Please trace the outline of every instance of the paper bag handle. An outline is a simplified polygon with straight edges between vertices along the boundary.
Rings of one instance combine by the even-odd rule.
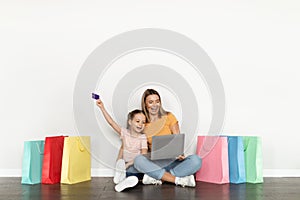
[[[246,142],[243,142],[244,146],[244,153],[247,149],[250,141],[250,139],[251,138],[247,137],[245,138]]]
[[[39,143],[36,142],[35,144],[37,145],[38,152],[42,155],[44,155],[44,152],[41,152],[41,151]]]
[[[77,144],[80,151],[83,152],[85,149],[81,142],[79,137],[75,138],[77,139]]]

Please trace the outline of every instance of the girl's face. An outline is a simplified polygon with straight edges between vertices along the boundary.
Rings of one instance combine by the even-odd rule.
[[[137,133],[142,133],[145,127],[146,119],[145,115],[141,113],[137,113],[139,114],[135,114],[132,120],[129,120],[129,123],[131,131],[133,131]]]
[[[151,115],[158,115],[160,108],[161,104],[159,96],[155,94],[153,94],[148,96],[147,95],[145,102],[146,108],[150,116]]]

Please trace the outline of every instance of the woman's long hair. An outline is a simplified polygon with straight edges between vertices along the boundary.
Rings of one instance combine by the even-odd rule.
[[[159,97],[160,103],[159,113],[158,114],[159,118],[160,118],[168,113],[169,112],[167,112],[163,109],[162,104],[161,98],[159,94],[156,90],[152,89],[147,89],[143,94],[141,104],[142,110],[143,110],[146,117],[146,123],[149,123],[150,121],[149,111],[147,110],[146,105],[146,98],[150,95],[157,95]]]

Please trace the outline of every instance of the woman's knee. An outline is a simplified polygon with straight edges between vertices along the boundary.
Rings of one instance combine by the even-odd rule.
[[[202,160],[199,156],[194,154],[194,155],[189,156],[189,160],[190,159],[192,164],[194,164],[192,165],[196,167],[194,168],[200,169],[202,164]]]

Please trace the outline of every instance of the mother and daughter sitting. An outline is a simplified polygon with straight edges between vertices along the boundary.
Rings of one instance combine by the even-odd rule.
[[[151,160],[147,155],[152,146],[152,137],[155,136],[167,135],[180,133],[178,122],[175,116],[170,112],[165,111],[162,106],[160,94],[156,90],[152,89],[147,89],[143,94],[141,102],[142,110],[134,110],[128,113],[127,126],[125,129],[115,122],[105,108],[103,103],[99,98],[96,102],[96,104],[100,109],[104,117],[110,126],[119,134],[122,141],[122,145],[120,149],[116,165],[114,180],[116,191],[120,192],[127,188],[135,186],[138,182],[137,176],[128,176],[126,179],[126,174],[143,174],[142,184],[156,184],[161,185],[164,181],[173,183],[183,187],[187,186],[192,187],[196,186],[194,175],[192,175],[200,169],[202,160],[198,155],[190,155],[188,156],[180,155],[175,159]]]

